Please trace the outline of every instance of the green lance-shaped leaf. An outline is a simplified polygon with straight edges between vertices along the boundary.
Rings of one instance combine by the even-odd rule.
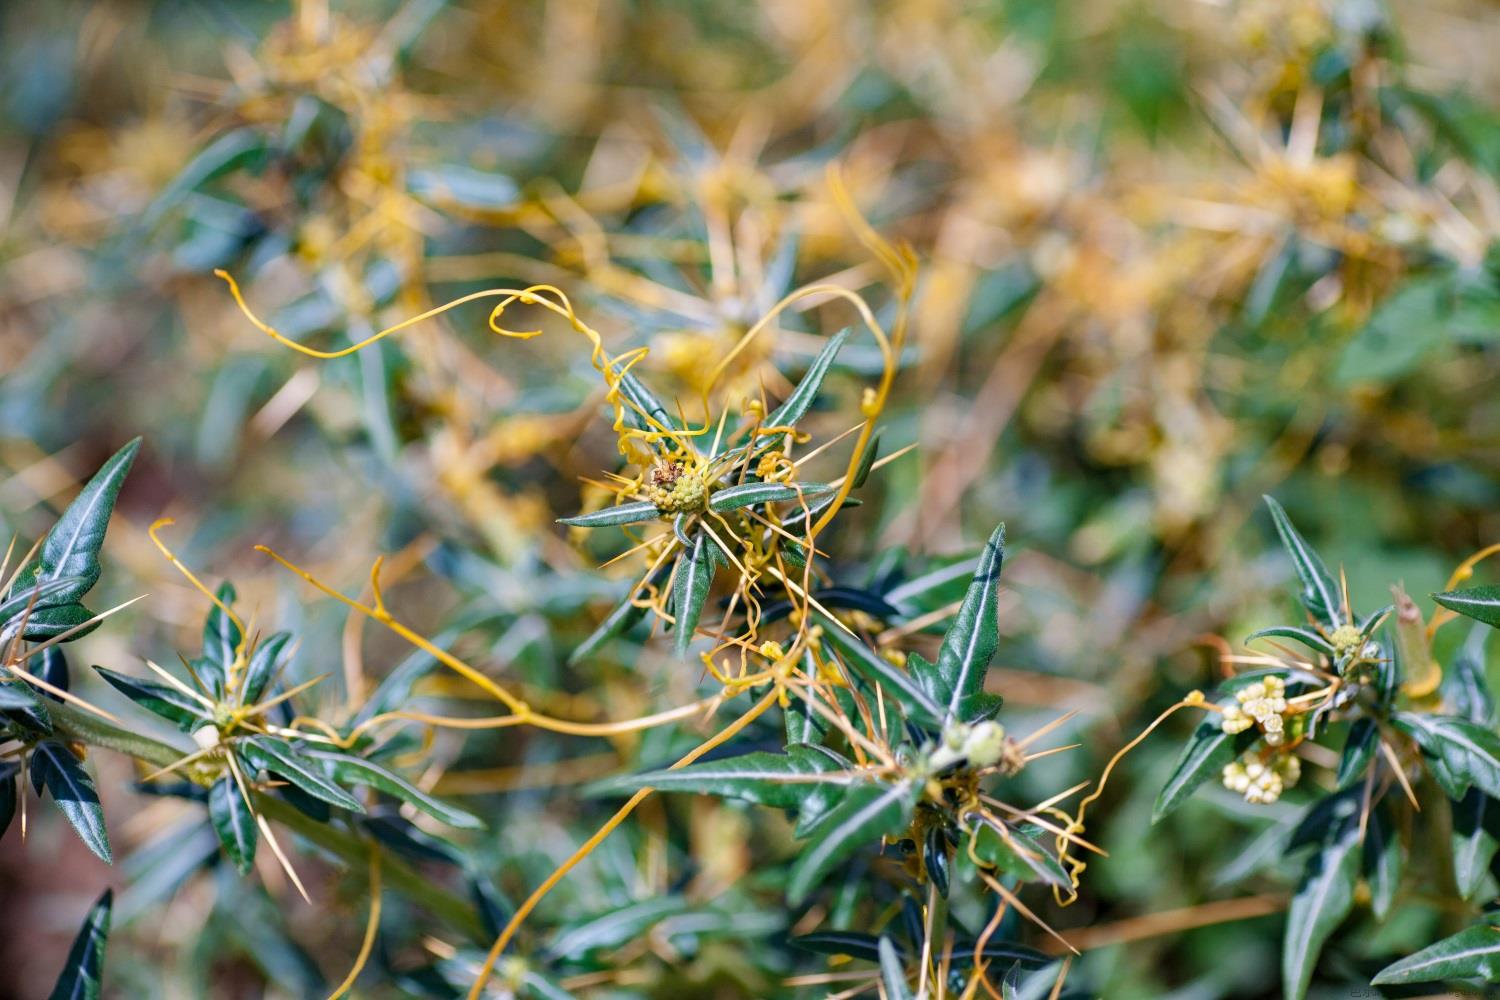
[[[1471,788],[1461,800],[1452,802],[1451,849],[1455,882],[1463,898],[1471,899],[1482,885],[1497,851],[1500,847],[1500,802],[1476,788]]]
[[[911,781],[891,785],[871,783],[850,788],[841,802],[813,830],[809,842],[792,866],[787,883],[787,895],[792,905],[799,905],[837,864],[858,850],[885,836],[892,836],[904,830],[910,821],[918,789]]]
[[[635,940],[664,920],[688,909],[690,903],[681,896],[672,895],[655,897],[630,903],[586,920],[559,933],[548,946],[547,951],[549,955],[576,959],[596,949],[616,947]]]
[[[935,666],[935,674],[925,686],[944,707],[944,721],[969,721],[982,700],[985,674],[998,642],[998,585],[1004,557],[1004,524],[996,528],[987,542],[958,612],[941,645]]]
[[[232,775],[226,773],[209,789],[208,810],[211,823],[226,855],[242,876],[252,869],[258,841],[258,831],[254,814]]]
[[[686,658],[708,596],[715,570],[712,552],[714,543],[704,531],[695,536],[693,549],[677,558],[672,590],[673,604],[675,618],[674,647],[678,657]]]
[[[348,792],[336,784],[325,775],[319,765],[286,743],[273,738],[256,736],[237,741],[236,747],[242,758],[254,767],[274,773],[308,794],[329,804],[360,813],[364,812],[363,806]]]
[[[366,785],[406,802],[443,823],[457,828],[482,829],[484,824],[478,817],[429,795],[403,778],[381,766],[361,757],[331,751],[307,750],[305,756],[329,765],[335,778],[344,783]]]
[[[249,659],[243,681],[240,701],[246,705],[255,704],[262,698],[280,665],[278,661],[283,651],[292,638],[290,632],[277,632],[260,640]]]
[[[757,752],[690,765],[678,769],[653,771],[609,779],[590,787],[590,793],[632,793],[642,788],[653,788],[660,792],[687,792],[737,799],[773,808],[799,810],[813,799],[837,799],[846,787],[858,779],[857,773],[846,770],[851,765],[836,754],[821,747],[793,745],[784,753]]]
[[[1281,505],[1267,495],[1265,500],[1283,544],[1290,556],[1302,588],[1301,601],[1311,614],[1326,625],[1335,626],[1342,624],[1342,602],[1337,585],[1321,559],[1296,530]]]
[[[914,996],[910,989],[906,979],[906,974],[900,957],[895,946],[889,937],[881,936],[878,942],[878,952],[882,983],[885,994],[890,1000],[914,1000]]]
[[[620,395],[628,404],[624,408],[626,422],[638,430],[656,430],[645,417],[665,428],[678,430],[682,425],[666,407],[637,376],[627,371],[622,377],[619,384]]]
[[[1238,734],[1227,734],[1222,730],[1217,713],[1213,713],[1201,722],[1181,754],[1172,774],[1158,795],[1153,809],[1152,822],[1157,822],[1177,808],[1190,797],[1197,788],[1210,779],[1220,777],[1225,766],[1237,759],[1255,740],[1258,734],[1253,728]]]
[[[200,702],[174,687],[148,680],[134,678],[97,665],[93,668],[109,683],[128,698],[155,714],[172,722],[185,732],[190,732],[213,720],[211,710]]]
[[[10,628],[17,628],[29,609],[46,608],[53,602],[74,592],[81,582],[81,578],[65,576],[23,589],[13,587],[8,597],[0,602],[0,628],[16,621]]]
[[[161,192],[148,208],[142,219],[143,226],[154,228],[166,212],[187,194],[202,185],[229,173],[258,163],[268,150],[266,140],[256,129],[240,128],[219,136],[193,158]]]
[[[21,633],[24,639],[38,642],[59,637],[67,633],[71,633],[66,641],[74,641],[90,633],[98,626],[98,622],[86,625],[94,616],[93,612],[77,601],[45,607],[35,607],[25,617],[25,626]]]
[[[9,721],[39,735],[51,735],[54,729],[50,713],[41,697],[24,680],[18,680],[0,682],[0,721]]]
[[[615,506],[584,514],[558,519],[559,523],[574,527],[591,528],[638,523],[658,519],[661,513],[653,503],[640,501]]]
[[[1385,968],[1371,980],[1373,985],[1391,985],[1433,982],[1460,979],[1480,979],[1491,983],[1500,982],[1500,928],[1480,923],[1417,952]]]
[[[1370,718],[1359,718],[1351,727],[1342,752],[1336,778],[1336,789],[1342,792],[1362,780],[1379,746],[1379,727],[1375,720]]]
[[[220,678],[224,677],[235,658],[242,636],[240,629],[223,609],[217,604],[211,607],[206,617],[203,632],[203,658],[216,668],[215,672]],[[216,595],[219,602],[226,608],[232,608],[238,594],[232,584],[226,581],[219,586]]]
[[[1491,626],[1500,628],[1500,585],[1491,585],[1433,594],[1433,599],[1439,604],[1453,611]]]
[[[105,463],[68,507],[44,540],[35,559],[22,569],[13,586],[21,591],[66,578],[73,578],[73,584],[48,598],[47,608],[75,604],[93,587],[102,572],[98,557],[118,494],[141,444],[139,438],[131,441]]]
[[[913,721],[932,726],[941,725],[943,710],[914,677],[868,648],[861,639],[851,634],[842,626],[818,614],[816,619],[823,629],[824,642],[838,651],[849,668],[869,681],[880,684],[906,709]]]
[[[48,1000],[98,1000],[101,994],[103,967],[112,911],[112,890],[106,889],[93,906],[75,938],[58,979]]]
[[[764,420],[764,426],[772,428],[794,426],[807,412],[817,395],[838,354],[850,336],[851,330],[847,328],[834,334],[813,361],[791,394]]]
[[[879,939],[876,935],[855,931],[833,930],[815,932],[790,939],[790,944],[803,950],[818,954],[855,957],[872,961],[879,961]],[[906,950],[897,942],[894,947],[900,955]]]
[[[1378,920],[1383,920],[1389,915],[1399,884],[1404,862],[1404,847],[1397,832],[1390,808],[1383,799],[1371,812],[1362,850],[1362,871],[1370,890],[1372,910]]]
[[[1282,965],[1284,995],[1292,1000],[1303,1000],[1324,943],[1351,910],[1360,871],[1360,831],[1358,802],[1356,797],[1345,797],[1341,814],[1326,830],[1315,853],[1307,861],[1295,894],[1289,906],[1284,935]]]
[[[1265,637],[1292,639],[1321,652],[1333,655],[1335,651],[1333,645],[1312,629],[1290,626],[1277,626],[1259,630],[1246,637],[1246,644]]]
[[[1434,778],[1452,799],[1462,799],[1472,785],[1489,795],[1500,798],[1500,736],[1486,728],[1456,717],[1400,712],[1393,717],[1394,726],[1414,738],[1421,749]]]
[[[95,854],[107,863],[113,862],[101,804],[93,781],[76,756],[63,743],[47,740],[36,745],[31,757],[31,775],[34,789],[39,795],[45,788],[83,841]]]
[[[1059,860],[1042,846],[1037,836],[1024,829],[1007,829],[1003,834],[988,822],[978,821],[973,836],[974,856],[1002,873],[1028,881],[1037,881],[1065,888],[1071,886],[1071,879]]]
[[[724,513],[759,504],[797,500],[799,496],[808,499],[835,492],[835,488],[827,484],[801,483],[756,482],[727,487],[712,493],[708,501],[709,508],[715,512]]]

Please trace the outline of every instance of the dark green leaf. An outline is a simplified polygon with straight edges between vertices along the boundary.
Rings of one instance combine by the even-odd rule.
[[[944,721],[971,721],[983,693],[985,674],[998,643],[998,585],[1004,557],[1004,527],[1002,523],[991,535],[981,556],[958,612],[943,640],[936,663],[936,672],[931,682],[925,685],[936,701],[944,705]]]
[[[1158,795],[1153,809],[1152,822],[1157,822],[1181,805],[1200,785],[1212,778],[1220,777],[1225,767],[1239,757],[1259,737],[1255,728],[1233,735],[1224,733],[1215,712],[1202,721],[1185,747],[1171,776]]]
[[[1298,641],[1309,647],[1331,655],[1334,653],[1334,647],[1316,632],[1312,629],[1288,626],[1278,626],[1256,631],[1245,638],[1246,644],[1265,637],[1288,638]]]
[[[835,488],[826,484],[799,483],[756,482],[727,487],[714,492],[709,496],[708,505],[711,510],[722,513],[740,509],[752,505],[812,498],[835,492]]]
[[[71,684],[71,674],[66,656],[61,645],[53,645],[43,649],[40,658],[32,663],[31,671],[40,680],[61,691],[69,691]],[[60,703],[65,699],[41,689],[43,697]]]
[[[785,754],[757,752],[695,764],[671,770],[661,770],[609,779],[590,787],[592,793],[632,793],[642,788],[652,788],[662,792],[687,792],[738,799],[773,808],[799,810],[811,799],[836,799],[858,777],[847,770],[848,763],[835,754],[818,747],[792,745]]]
[[[154,227],[166,211],[182,199],[184,195],[223,175],[258,163],[266,153],[267,142],[258,131],[250,128],[240,128],[218,137],[193,158],[160,193],[149,207],[143,218],[143,225]]]
[[[93,781],[76,756],[62,743],[49,740],[37,744],[31,756],[31,773],[33,785],[38,794],[45,788],[83,841],[95,854],[107,863],[113,862],[101,804]]]
[[[830,955],[842,955],[874,961],[879,961],[879,938],[875,935],[854,931],[833,930],[816,932],[792,938],[790,944],[812,953]]]
[[[1434,777],[1452,799],[1462,799],[1472,784],[1491,796],[1500,798],[1500,738],[1493,731],[1457,717],[1426,715],[1410,712],[1398,712],[1393,719],[1394,725],[1414,738],[1420,747]]]
[[[1452,667],[1444,673],[1442,684],[1443,694],[1454,714],[1467,719],[1481,726],[1491,726],[1494,721],[1494,699],[1489,687],[1485,665],[1485,645],[1490,631],[1477,623],[1471,627],[1469,634],[1453,661]]]
[[[1500,929],[1486,924],[1481,924],[1469,928],[1409,956],[1385,968],[1372,979],[1372,984],[1383,985],[1435,982],[1444,980],[1477,978],[1491,983],[1500,982]]]
[[[923,866],[928,878],[942,897],[947,898],[950,884],[950,865],[947,848],[948,842],[941,826],[935,825],[929,828],[923,847]]]
[[[1054,855],[1043,848],[1036,836],[1024,830],[1008,828],[1003,834],[988,822],[981,821],[976,823],[973,837],[973,853],[979,860],[1003,873],[1028,881],[1038,881],[1065,888],[1071,887],[1071,880],[1066,870]]]
[[[1500,627],[1500,585],[1491,585],[1433,594],[1433,599],[1444,607],[1493,627]]]
[[[169,720],[185,732],[190,732],[212,721],[212,712],[207,707],[174,687],[147,680],[134,678],[97,665],[93,668],[109,683],[131,700],[157,715]]]
[[[592,528],[606,526],[630,524],[659,519],[661,513],[654,504],[644,501],[639,501],[602,509],[594,512],[558,519],[559,523],[575,527]]]
[[[1404,858],[1404,848],[1397,833],[1389,805],[1383,801],[1372,810],[1363,843],[1362,870],[1370,889],[1372,910],[1377,918],[1383,920],[1389,915],[1400,881]]]
[[[615,947],[634,940],[662,921],[687,909],[688,902],[680,896],[662,896],[630,903],[585,921],[563,931],[554,938],[547,950],[550,955],[576,960],[597,949]]]
[[[236,658],[236,653],[242,638],[241,630],[217,603],[211,607],[206,617],[203,632],[203,659],[214,665],[216,675],[220,678],[224,677]],[[232,584],[226,581],[219,586],[216,595],[219,602],[226,608],[232,608],[237,596],[235,589]]]
[[[406,802],[443,823],[457,828],[482,829],[484,824],[472,814],[441,801],[418,788],[400,776],[370,761],[356,756],[326,750],[307,750],[304,756],[328,764],[335,779],[344,783],[366,785]]]
[[[329,779],[317,764],[285,742],[269,737],[254,736],[241,740],[235,744],[242,758],[254,767],[274,773],[308,794],[327,803],[356,812],[364,813],[363,806],[349,793]]]
[[[609,640],[627,631],[644,618],[648,609],[633,602],[639,587],[633,585],[624,599],[614,607],[595,630],[569,654],[568,661],[572,665],[581,662],[604,646]]]
[[[91,909],[74,940],[59,977],[48,1000],[97,1000],[101,996],[103,968],[113,900],[112,890],[106,889]]]
[[[909,823],[919,789],[911,781],[892,785],[873,783],[851,787],[841,802],[812,831],[811,839],[792,866],[787,883],[787,894],[793,906],[799,905],[839,862],[858,850],[885,836],[892,836],[904,830]]]
[[[1342,624],[1342,601],[1336,583],[1321,559],[1296,530],[1282,507],[1272,498],[1266,495],[1265,500],[1283,544],[1291,558],[1302,588],[1301,599],[1308,612],[1324,624],[1333,627]]]
[[[1452,816],[1451,849],[1455,882],[1463,899],[1472,898],[1482,885],[1500,844],[1500,803],[1476,788],[1471,788],[1462,800],[1451,803]]]
[[[87,635],[98,627],[98,622],[85,626],[95,614],[81,603],[72,602],[43,608],[34,608],[27,616],[22,637],[30,641],[45,641],[71,633],[65,641],[74,641]]]
[[[79,577],[64,576],[24,589],[13,587],[8,597],[0,603],[0,625],[8,624],[13,619],[20,619],[31,608],[46,608],[60,598],[66,601],[67,595],[74,593],[82,581]],[[20,625],[18,620],[12,630]]]
[[[806,413],[814,400],[836,357],[852,332],[847,328],[832,336],[810,365],[803,377],[782,404],[765,419],[764,426],[770,428],[782,428],[796,425]]]
[[[22,591],[65,578],[74,578],[74,583],[48,599],[47,607],[74,605],[96,584],[101,572],[98,557],[118,494],[141,443],[138,437],[130,442],[106,462],[75,498],[43,541],[36,558],[20,572],[13,587]]]
[[[674,631],[674,645],[676,653],[680,658],[686,658],[704,607],[714,575],[712,551],[715,544],[705,532],[700,532],[694,540],[694,548],[689,552],[685,552],[677,559],[672,591],[675,618]]]
[[[1341,810],[1324,834],[1316,852],[1306,863],[1296,892],[1289,906],[1283,942],[1282,963],[1284,994],[1291,1000],[1303,1000],[1323,945],[1352,908],[1360,867],[1360,835],[1357,797],[1346,796],[1340,800]]]
[[[226,774],[209,789],[208,808],[210,820],[225,853],[241,875],[248,874],[252,867],[258,842],[258,831],[254,815],[232,775]]]
[[[261,640],[250,657],[243,680],[241,701],[247,705],[255,704],[261,699],[279,667],[278,660],[292,636],[287,632],[277,632]]]
[[[1336,778],[1337,790],[1342,791],[1352,786],[1363,778],[1370,763],[1373,759],[1379,744],[1379,728],[1374,719],[1361,718],[1353,722],[1343,749]]]
[[[38,735],[52,735],[53,726],[50,714],[44,702],[26,681],[20,680],[0,681],[0,718],[7,719]]]
[[[681,424],[639,378],[629,371],[621,377],[619,387],[621,396],[629,405],[624,407],[626,422],[637,429],[644,430],[677,429]],[[652,426],[650,421],[654,421],[658,426]]]
[[[817,621],[822,626],[824,642],[838,650],[848,667],[869,681],[880,684],[906,709],[915,722],[930,725],[939,725],[944,711],[912,676],[867,647],[862,640],[851,634],[841,625],[818,614]]]

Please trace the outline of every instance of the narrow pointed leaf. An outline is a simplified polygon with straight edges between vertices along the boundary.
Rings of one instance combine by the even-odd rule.
[[[72,751],[59,742],[48,740],[37,744],[31,756],[31,775],[34,788],[39,795],[44,788],[90,850],[107,863],[113,862],[101,804],[92,778]]]
[[[683,553],[677,560],[672,592],[676,622],[674,626],[674,649],[679,658],[686,658],[704,607],[714,575],[712,551],[715,544],[703,531],[695,537],[692,551]]]
[[[1232,762],[1254,742],[1258,734],[1253,728],[1238,734],[1227,734],[1221,729],[1217,714],[1212,714],[1201,722],[1181,754],[1172,775],[1159,793],[1153,808],[1152,823],[1157,822],[1180,806],[1206,781],[1220,778],[1224,767]]]
[[[12,619],[18,619],[12,627],[19,627],[21,618],[26,614],[29,608],[46,608],[60,599],[65,600],[69,594],[74,593],[82,581],[81,577],[63,576],[26,588],[13,587],[8,597],[0,603],[0,626],[10,623]]]
[[[792,745],[786,753],[757,752],[690,765],[678,769],[653,771],[609,779],[590,787],[592,794],[632,793],[642,788],[653,788],[660,792],[687,792],[737,799],[774,808],[797,810],[810,798],[832,796],[836,799],[859,776],[844,769],[847,763],[819,748]]]
[[[792,392],[764,421],[764,426],[773,428],[793,426],[806,414],[821,388],[822,384],[838,354],[850,336],[851,330],[846,328],[834,335],[820,351]]]
[[[482,829],[484,824],[474,815],[440,800],[423,791],[400,776],[373,762],[353,755],[321,750],[307,750],[305,756],[329,765],[335,779],[344,783],[366,785],[406,802],[443,823],[457,828]]]
[[[242,685],[241,700],[246,706],[260,701],[280,665],[279,658],[292,637],[290,632],[277,632],[261,640],[249,658]]]
[[[255,736],[240,741],[237,746],[242,757],[254,767],[274,773],[311,796],[335,806],[363,814],[364,808],[352,795],[329,779],[319,765],[287,744],[274,738]]]
[[[1291,1000],[1303,1000],[1323,945],[1352,909],[1360,868],[1360,835],[1357,799],[1346,797],[1342,804],[1345,808],[1326,831],[1315,854],[1308,859],[1294,897],[1289,905],[1283,943],[1282,966],[1284,994]]]
[[[584,514],[558,519],[559,523],[575,527],[590,528],[637,523],[658,519],[661,513],[653,503],[640,501],[615,506]]]
[[[203,632],[203,658],[216,666],[221,677],[225,674],[234,660],[242,635],[238,625],[217,605],[213,605],[206,617]],[[232,584],[226,581],[217,589],[216,597],[226,607],[232,608],[237,596],[236,591]]]
[[[1404,849],[1399,837],[1388,805],[1382,800],[1371,813],[1363,845],[1362,870],[1370,890],[1372,910],[1378,920],[1384,920],[1389,915],[1399,884],[1404,863]]]
[[[869,847],[885,836],[892,836],[904,830],[909,823],[918,791],[910,781],[893,785],[874,783],[852,787],[836,808],[816,827],[808,844],[792,866],[787,885],[787,894],[792,905],[799,905],[837,864],[858,850]]]
[[[103,967],[112,911],[112,890],[106,889],[91,909],[74,940],[61,972],[48,1000],[99,1000],[102,988]]]
[[[1458,613],[1493,627],[1500,627],[1500,585],[1491,585],[1434,594],[1433,599],[1440,605]]]
[[[1312,629],[1290,626],[1278,626],[1259,630],[1246,637],[1246,644],[1261,638],[1271,637],[1278,638],[1288,638],[1300,642],[1309,647],[1331,655],[1334,653],[1334,647],[1326,640]]]
[[[35,607],[26,615],[22,638],[31,641],[44,641],[71,632],[67,642],[75,641],[93,632],[98,626],[98,622],[82,627],[94,617],[94,613],[78,601],[44,607]]]
[[[662,427],[670,429],[678,429],[681,425],[666,407],[637,376],[627,371],[620,380],[620,395],[631,404],[624,408],[626,422],[637,429],[646,430],[657,430],[641,415],[643,414]]]
[[[129,443],[106,462],[67,508],[44,540],[36,558],[21,571],[13,586],[23,591],[38,585],[71,578],[74,582],[48,599],[47,607],[75,604],[93,587],[102,572],[98,557],[118,494],[141,443],[138,437]]]
[[[816,618],[822,626],[824,642],[838,651],[849,668],[870,681],[879,684],[906,709],[913,721],[934,726],[939,725],[944,711],[919,684],[916,679],[869,648],[857,637],[850,634],[842,627],[820,615]]]
[[[1291,558],[1302,588],[1301,601],[1311,614],[1326,625],[1335,626],[1343,623],[1342,601],[1337,585],[1321,559],[1296,530],[1281,505],[1267,495],[1265,500],[1283,544]]]
[[[1476,788],[1471,788],[1462,800],[1450,803],[1452,812],[1451,849],[1455,882],[1462,898],[1471,899],[1483,884],[1500,844],[1500,802]]]
[[[945,721],[968,721],[983,691],[985,674],[998,642],[998,586],[1004,558],[1004,527],[1002,523],[991,535],[981,556],[956,617],[946,633],[937,658],[934,693],[944,706]]]
[[[1374,719],[1362,718],[1355,721],[1351,727],[1341,756],[1336,778],[1337,790],[1342,791],[1362,780],[1377,751],[1379,743],[1379,728]]]
[[[13,764],[0,765],[0,837],[3,837],[15,815],[19,804],[19,767]]]
[[[115,688],[133,701],[155,714],[172,722],[185,732],[190,732],[212,720],[212,713],[207,707],[174,687],[148,680],[136,678],[96,665],[94,670]]]
[[[1453,716],[1428,715],[1410,712],[1398,712],[1393,719],[1394,725],[1417,741],[1434,777],[1452,799],[1462,799],[1472,784],[1493,797],[1500,798],[1500,738],[1492,730]]]
[[[1372,979],[1372,985],[1389,985],[1434,982],[1457,979],[1481,979],[1490,983],[1500,982],[1500,928],[1481,923],[1419,951],[1385,968]]]
[[[1009,875],[1028,881],[1037,881],[1064,888],[1071,887],[1071,879],[1059,860],[1044,848],[1037,837],[1021,829],[1008,829],[1008,839],[987,822],[977,822],[974,834],[974,855],[989,866]]]
[[[210,820],[225,854],[242,876],[248,874],[253,866],[258,840],[258,830],[254,816],[232,775],[225,774],[209,789],[208,808]]]
[[[808,499],[835,492],[835,488],[827,484],[801,483],[756,482],[727,487],[711,494],[708,503],[710,510],[722,513],[740,509],[751,505],[797,500],[799,496]]]
[[[45,736],[53,733],[53,725],[50,713],[38,692],[23,680],[0,682],[0,721],[8,720],[36,734]]]
[[[638,587],[632,586],[631,590],[624,599],[614,607],[596,629],[569,654],[568,661],[572,665],[581,662],[604,646],[608,641],[627,631],[644,618],[648,609],[633,603]]]

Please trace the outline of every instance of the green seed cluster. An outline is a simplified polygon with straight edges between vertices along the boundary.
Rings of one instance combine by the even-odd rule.
[[[674,464],[653,470],[648,480],[644,495],[663,515],[700,511],[706,507],[707,489],[701,478],[693,472],[684,470],[680,465]]]

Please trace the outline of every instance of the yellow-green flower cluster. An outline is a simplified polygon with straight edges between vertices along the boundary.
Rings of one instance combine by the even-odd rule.
[[[644,495],[663,515],[701,511],[706,505],[707,489],[701,477],[694,472],[675,462],[652,469],[648,476]]]
[[[1256,760],[1245,762],[1235,761],[1225,767],[1222,776],[1223,785],[1230,790],[1242,794],[1247,802],[1254,804],[1267,804],[1277,801],[1285,789],[1295,786],[1301,775],[1300,760],[1292,754],[1282,754],[1267,762]]]
[[[1285,682],[1281,677],[1269,676],[1262,680],[1254,682],[1236,692],[1237,704],[1223,707],[1221,725],[1224,733],[1235,734],[1248,730],[1251,725],[1259,725],[1267,745],[1279,747],[1285,740],[1285,715],[1288,705],[1285,695]]]

